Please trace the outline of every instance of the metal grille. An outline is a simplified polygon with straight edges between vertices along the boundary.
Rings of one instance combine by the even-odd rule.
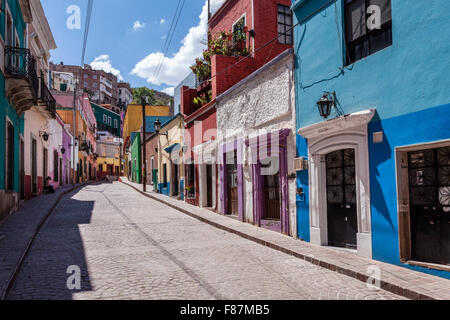
[[[38,97],[39,85],[39,81],[36,70],[36,64],[35,59],[31,53],[29,49],[7,46],[5,48],[5,72],[7,75],[12,77],[28,79],[33,89],[34,95],[36,99]]]
[[[347,150],[342,150],[334,152],[326,156],[327,176],[328,203],[333,204],[356,204],[355,156],[355,152],[352,148]]]
[[[293,45],[293,33],[292,29],[293,23],[293,19],[292,12],[288,6],[280,5],[278,5],[278,34],[279,36],[278,41],[283,44]]]
[[[440,205],[446,207],[450,207],[450,147],[438,149],[421,151],[409,153],[409,178],[411,205],[431,206]]]

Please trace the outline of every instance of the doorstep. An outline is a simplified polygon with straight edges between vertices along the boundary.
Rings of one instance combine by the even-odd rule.
[[[152,192],[142,193],[142,186],[134,183],[130,183],[126,178],[121,178],[121,182],[142,194],[175,209],[196,219],[220,229],[273,249],[301,259],[327,269],[346,275],[364,282],[368,281],[371,276],[371,268],[378,267],[381,273],[380,285],[382,289],[407,298],[418,300],[450,300],[450,280],[416,271],[403,267],[372,260],[364,257],[358,256],[353,253],[328,247],[321,247],[268,230],[235,220],[199,207],[193,206],[185,202],[174,200],[169,197]]]

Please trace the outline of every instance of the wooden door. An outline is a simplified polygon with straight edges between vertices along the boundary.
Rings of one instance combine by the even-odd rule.
[[[450,265],[450,147],[445,148],[433,149],[408,153],[409,170],[410,204],[411,223],[412,259],[418,261],[446,265]]]
[[[264,207],[262,219],[266,220],[270,220],[281,221],[281,203],[280,201],[281,197],[280,182],[280,178],[279,174],[275,174],[277,175],[263,176],[263,190],[265,206]]]
[[[227,165],[226,164],[227,170],[227,178],[228,206],[228,210],[227,214],[237,216],[238,214],[238,185],[237,162],[237,151],[235,151],[233,157],[228,158]],[[231,161],[231,159],[235,159]]]
[[[358,230],[357,217],[357,213],[355,163],[355,153],[353,149],[341,150],[331,153],[326,156],[327,183],[327,198],[328,220],[328,241],[330,246],[342,247],[355,249],[357,246],[357,234]]]
[[[213,166],[211,165],[206,165],[206,169],[207,189],[207,207],[209,208],[213,207],[213,180],[212,182],[213,176],[212,178],[213,170]]]

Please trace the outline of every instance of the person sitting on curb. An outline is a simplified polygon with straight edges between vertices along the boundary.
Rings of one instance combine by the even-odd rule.
[[[51,179],[52,178],[48,177],[45,179],[44,192],[44,193],[48,194],[52,194],[56,192],[55,191],[53,184],[50,184]]]

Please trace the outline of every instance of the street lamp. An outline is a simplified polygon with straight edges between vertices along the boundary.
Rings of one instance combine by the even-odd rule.
[[[162,129],[162,124],[159,119],[159,117],[155,122],[154,124],[155,132],[158,136],[159,134],[164,135],[167,137],[168,137],[168,133],[167,132],[165,133],[160,133],[161,127]]]
[[[330,115],[332,107],[336,107],[336,96],[335,92],[332,93],[328,92],[324,92],[322,97],[317,103],[320,115],[325,119],[327,119]]]
[[[49,138],[49,134],[48,133],[44,131],[40,131],[39,133],[41,137],[42,137],[45,142],[48,142]]]

